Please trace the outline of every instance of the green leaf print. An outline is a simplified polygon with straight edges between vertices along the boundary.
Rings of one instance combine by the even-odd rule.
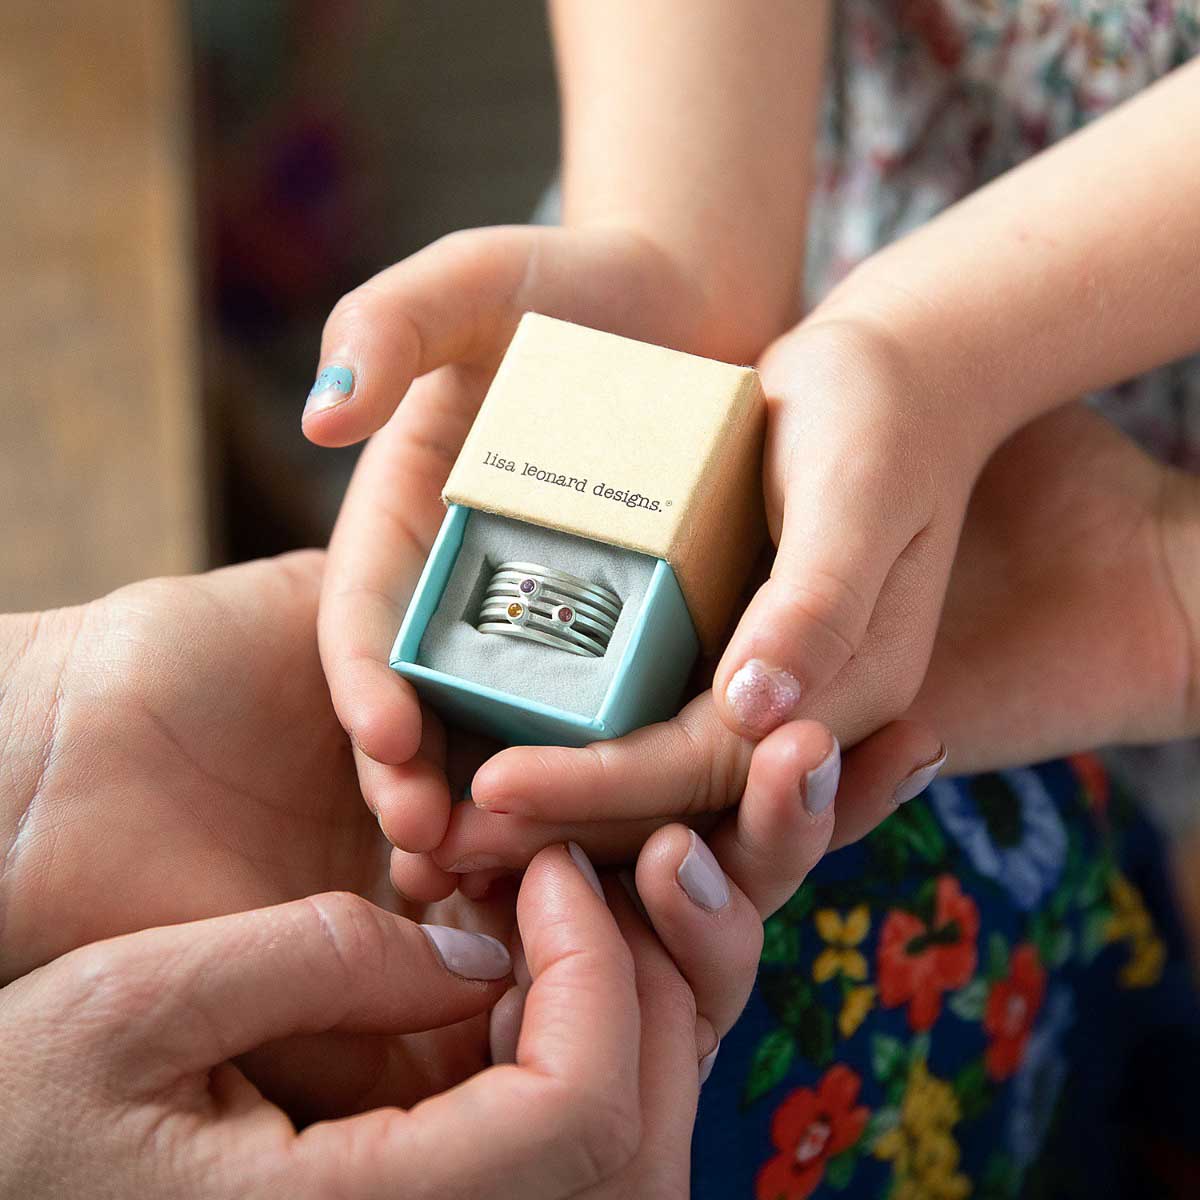
[[[1083,920],[1080,933],[1080,957],[1085,964],[1090,964],[1106,946],[1108,930],[1112,915],[1109,907],[1094,908],[1086,914]]]
[[[800,934],[796,926],[781,918],[781,914],[776,914],[765,923],[763,948],[761,956],[762,963],[769,966],[783,966],[796,964],[799,956]]]
[[[900,1122],[901,1113],[898,1105],[889,1104],[877,1108],[871,1115],[865,1128],[860,1144],[865,1150],[871,1150],[878,1138],[897,1126]]]
[[[975,1060],[961,1069],[954,1078],[953,1085],[960,1107],[963,1119],[970,1120],[987,1111],[991,1104],[991,1091],[987,1078],[983,1060]]]
[[[1010,952],[1007,940],[1001,932],[995,931],[990,936],[988,943],[987,963],[985,978],[990,984],[1006,977],[1008,973]]]
[[[872,1037],[871,1052],[872,1067],[878,1080],[886,1085],[897,1079],[902,1081],[907,1078],[909,1061],[907,1052],[903,1044],[899,1039],[886,1034],[877,1033]]]
[[[800,1023],[796,1030],[796,1038],[801,1054],[818,1067],[827,1065],[833,1060],[833,1021],[830,1013],[822,1006],[814,1004],[804,1010]]]
[[[981,1021],[985,1011],[989,988],[988,981],[981,977],[977,977],[968,984],[951,995],[948,1001],[949,1009],[962,1020],[972,1022]]]
[[[766,1035],[757,1046],[743,1092],[743,1105],[749,1106],[770,1090],[784,1078],[794,1058],[796,1046],[792,1033],[785,1029],[776,1029]]]
[[[838,1190],[843,1190],[848,1187],[853,1177],[857,1163],[857,1154],[852,1150],[848,1150],[830,1159],[826,1165],[824,1179],[831,1188]]]
[[[814,905],[814,889],[810,886],[802,886],[783,906],[779,914],[787,921],[791,923],[800,923],[808,916]]]

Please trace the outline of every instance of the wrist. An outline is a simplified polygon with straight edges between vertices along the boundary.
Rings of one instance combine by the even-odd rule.
[[[613,253],[633,265],[635,275],[645,286],[635,287],[635,297],[654,306],[653,323],[666,323],[667,333],[661,338],[680,350],[738,364],[752,364],[770,342],[792,324],[798,317],[798,283],[789,277],[785,285],[751,269],[745,256],[719,246],[716,235],[704,248],[682,244],[677,235],[636,214],[579,217],[563,225],[585,236],[598,234],[609,240]]]
[[[891,256],[891,246],[860,265],[836,286],[807,319],[811,322],[837,322],[868,331],[891,346],[893,354],[903,359],[907,376],[940,426],[958,431],[980,467],[1003,442],[1024,425],[1056,406],[1025,394],[1005,369],[1000,348],[995,345],[992,322],[984,322],[982,332],[960,313],[947,312],[936,297],[905,285],[904,255]]]

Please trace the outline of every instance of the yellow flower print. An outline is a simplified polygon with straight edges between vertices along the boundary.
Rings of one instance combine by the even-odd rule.
[[[1161,978],[1165,964],[1166,952],[1163,942],[1156,935],[1133,943],[1131,956],[1120,972],[1119,979],[1120,985],[1127,989],[1141,988],[1154,986]]]
[[[1140,892],[1122,873],[1114,871],[1109,879],[1108,889],[1113,911],[1106,930],[1105,940],[1109,942],[1137,939],[1153,934],[1153,927]]]
[[[1129,989],[1154,986],[1161,979],[1166,957],[1165,947],[1157,932],[1140,892],[1121,872],[1114,872],[1109,880],[1109,895],[1114,909],[1105,929],[1106,942],[1129,941],[1131,955],[1119,974],[1120,986]]]
[[[814,922],[819,934],[828,945],[817,957],[813,966],[813,978],[818,983],[824,983],[840,974],[853,981],[863,982],[868,976],[868,965],[865,957],[856,947],[864,940],[870,929],[869,908],[864,904],[856,906],[843,918],[835,909],[821,909],[814,914]]]
[[[892,1163],[893,1185],[890,1194],[893,1200],[965,1200],[972,1190],[971,1180],[958,1171],[961,1153],[951,1129],[961,1118],[959,1103],[950,1084],[930,1074],[924,1061],[918,1060],[911,1068],[900,1110],[899,1122],[875,1141],[872,1151],[874,1157]]]
[[[849,988],[846,992],[838,1019],[838,1028],[843,1038],[850,1038],[857,1031],[874,1005],[877,990],[872,986],[864,985]]]
[[[952,1088],[948,1083],[929,1074],[925,1061],[918,1061],[912,1068],[902,1105],[901,1113],[904,1126],[919,1135],[943,1128],[948,1129],[960,1119],[961,1114],[957,1098]]]

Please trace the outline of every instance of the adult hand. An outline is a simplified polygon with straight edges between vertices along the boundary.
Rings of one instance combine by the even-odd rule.
[[[358,790],[349,744],[332,709],[316,649],[315,621],[323,555],[307,552],[188,578],[142,582],[75,610],[0,619],[0,730],[5,768],[0,784],[0,981],[9,981],[79,946],[118,934],[270,905],[330,890],[356,891],[386,908],[401,909],[388,880],[388,847]],[[453,1029],[410,1039],[341,1034],[274,1044],[244,1064],[261,1087],[304,1118],[344,1113],[372,1103],[409,1103],[487,1066],[487,1017]],[[486,906],[457,898],[442,906],[404,906],[408,918],[487,931],[506,940],[514,922],[511,895]]]
[[[495,1067],[407,1112],[386,1109],[297,1131],[230,1061],[233,1057],[279,1037],[338,1032],[400,1033],[463,1020],[493,1003],[510,964],[496,942],[451,930],[420,928],[353,897],[336,894],[192,924],[145,931],[74,951],[0,991],[0,1027],[11,1050],[0,1063],[0,1192],[37,1199],[59,1195],[196,1197],[439,1197],[468,1194],[486,1200],[629,1194],[608,1187],[645,1150],[655,1162],[684,1164],[697,1088],[694,1027],[675,1021],[688,989],[629,909],[623,913],[626,938],[580,868],[559,848],[546,851],[529,869],[522,888],[518,913],[530,982],[515,1064]]]
[[[77,611],[0,619],[0,651],[6,685],[0,704],[4,736],[4,868],[0,880],[4,979],[13,979],[87,942],[159,924],[189,921],[338,888],[353,889],[399,908],[388,882],[387,845],[360,799],[346,740],[328,703],[312,633],[322,556],[303,554],[221,570],[202,577],[138,584]],[[792,879],[734,869],[749,895],[710,866],[706,848],[679,827],[664,830],[646,847],[637,877],[650,918],[694,991],[705,1055],[735,1019],[753,983],[761,930],[756,909],[768,892],[790,892]],[[489,1064],[488,1018],[480,1016],[431,1033],[405,1037],[344,1033],[285,1039],[250,1053],[240,1063],[262,1088],[306,1120],[384,1103],[410,1103],[477,1073]],[[485,929],[508,940],[515,917],[509,889],[499,888],[486,905],[456,896],[444,904],[402,906],[413,919]]]

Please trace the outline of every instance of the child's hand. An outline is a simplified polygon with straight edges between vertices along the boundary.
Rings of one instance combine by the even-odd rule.
[[[736,629],[716,671],[713,692],[719,715],[732,732],[757,740],[796,716],[819,715],[849,745],[905,711],[917,693],[928,663],[966,505],[978,472],[993,447],[986,422],[947,414],[945,398],[927,387],[906,349],[869,321],[824,320],[819,309],[815,316],[773,344],[759,367],[769,401],[764,487],[770,529],[777,551],[770,578],[756,593]]]
[[[1076,404],[1042,419],[1013,437],[990,461],[973,494],[926,678],[906,719],[893,722],[845,753],[830,836],[804,839],[800,805],[805,770],[817,760],[821,726],[791,721],[754,746],[722,725],[710,694],[698,698],[675,720],[581,750],[520,747],[505,750],[479,770],[472,790],[477,805],[456,808],[446,841],[434,854],[445,865],[491,853],[515,867],[556,837],[557,822],[592,821],[591,837],[611,847],[667,812],[710,821],[714,811],[741,800],[737,826],[762,820],[775,854],[807,852],[810,867],[822,851],[858,839],[928,782],[940,753],[935,729],[950,748],[948,768],[963,773],[1024,764],[1104,744],[1161,741],[1200,733],[1200,482],[1157,464],[1097,415]],[[579,824],[566,824],[576,838],[585,835]]]
[[[304,432],[320,445],[346,445],[375,432],[357,467],[332,539],[320,610],[320,649],[335,709],[353,740],[362,792],[396,845],[410,852],[429,851],[442,841],[450,811],[450,794],[438,759],[442,740],[436,729],[424,729],[415,691],[386,664],[391,643],[443,515],[440,490],[522,312],[530,310],[711,356],[747,354],[739,313],[724,313],[672,258],[645,237],[613,226],[585,229],[495,228],[451,235],[358,288],[338,303],[325,328],[318,379],[304,416]]]

